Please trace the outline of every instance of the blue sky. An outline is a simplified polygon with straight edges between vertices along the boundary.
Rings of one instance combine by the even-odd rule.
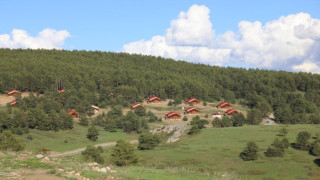
[[[241,66],[235,62],[241,61],[249,67],[254,67],[272,69],[297,70],[316,72],[320,72],[320,66],[319,59],[312,59],[305,57],[291,56],[283,60],[283,66],[275,66],[269,64],[275,61],[254,63],[241,59],[248,58],[254,58],[246,54],[236,55],[235,47],[227,47],[216,40],[211,43],[207,44],[195,44],[195,47],[203,46],[210,49],[232,49],[227,58],[223,57],[220,61],[208,60],[194,54],[191,54],[187,57],[177,55],[173,57],[169,52],[142,51],[134,48],[138,41],[144,40],[156,45],[156,43],[150,39],[158,35],[164,37],[170,27],[172,31],[177,31],[171,24],[173,20],[179,20],[179,12],[188,13],[194,5],[203,5],[198,8],[194,7],[195,13],[186,17],[187,20],[199,12],[208,9],[208,13],[196,18],[205,18],[209,15],[209,22],[205,20],[203,22],[208,24],[204,28],[212,28],[215,40],[216,39],[228,31],[232,31],[237,36],[243,36],[239,33],[239,22],[244,21],[252,22],[259,21],[262,25],[263,30],[265,23],[278,20],[282,16],[296,15],[301,12],[307,13],[311,18],[306,17],[305,20],[320,20],[320,1],[318,0],[245,0],[240,1],[236,0],[164,0],[160,1],[140,0],[120,0],[116,1],[98,0],[53,0],[49,1],[33,0],[0,0],[0,16],[1,20],[0,31],[0,37],[6,35],[13,41],[13,30],[17,29],[25,31],[29,37],[37,37],[38,33],[48,28],[57,31],[67,31],[61,41],[64,42],[56,42],[55,46],[44,46],[43,48],[57,47],[70,50],[74,49],[83,50],[118,51],[156,55],[178,59],[184,59],[191,62],[197,62],[215,65],[230,65]],[[12,46],[13,42],[1,44],[1,37],[0,39],[0,47],[19,48],[28,48],[28,45],[18,45]],[[219,58],[216,51],[207,54],[209,56],[213,54],[212,59]],[[318,48],[318,45],[308,45],[307,52],[311,48]],[[284,63],[290,60],[292,68],[286,69],[288,63]],[[316,37],[312,39],[318,44],[318,32],[316,32]],[[181,40],[178,44],[168,44],[168,46],[181,46]],[[140,47],[147,48],[145,44],[139,43]],[[124,46],[132,43],[129,48],[124,48]],[[182,46],[194,46],[187,43]],[[309,68],[315,65],[318,69]],[[51,32],[52,36],[56,36],[55,32]],[[41,47],[40,45],[31,47]],[[312,57],[318,55],[311,54]]]

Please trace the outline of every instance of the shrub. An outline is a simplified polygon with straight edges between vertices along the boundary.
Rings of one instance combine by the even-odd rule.
[[[95,162],[100,163],[98,164],[102,164],[104,163],[104,159],[101,157],[100,153],[104,152],[103,151],[101,147],[101,146],[97,148],[93,146],[87,146],[87,148],[83,151],[81,153],[83,157],[86,161]]]
[[[19,140],[15,138],[15,136],[10,132],[12,131],[4,130],[0,135],[0,149],[5,151],[8,150],[17,151],[21,151],[25,148],[24,147],[20,142]]]
[[[316,156],[320,156],[320,142],[315,141],[311,146],[309,151],[311,155]]]
[[[188,121],[188,119],[185,115],[182,120],[184,121]]]
[[[86,116],[84,115],[80,117],[79,124],[83,126],[88,126],[89,122]]]
[[[155,134],[148,133],[144,133],[139,136],[139,142],[138,149],[141,150],[150,150],[155,148],[161,141],[159,135]]]
[[[201,131],[200,130],[198,127],[199,126],[192,126],[188,133],[190,135],[197,134]]]
[[[111,132],[116,132],[117,130],[117,126],[116,122],[112,119],[111,118],[107,118],[104,125],[104,130]]]
[[[258,149],[258,145],[257,147],[256,143],[252,142],[248,142],[245,148],[240,154],[239,156],[242,160],[247,161],[256,160],[258,157],[258,153],[257,155]]]
[[[310,133],[306,131],[301,131],[303,132],[299,132],[299,135],[298,133],[297,138],[294,146],[295,146],[296,149],[303,150],[308,150],[308,140],[310,139],[311,135]]]
[[[282,157],[284,155],[284,151],[283,149],[272,146],[269,146],[269,147],[265,153],[266,156],[269,157]]]
[[[281,128],[279,131],[280,136],[284,136],[285,137],[287,135],[288,131],[286,128]]]
[[[98,139],[98,134],[99,136],[98,130],[93,126],[92,126],[88,128],[87,138],[90,140],[95,141]]]
[[[204,128],[206,124],[210,123],[208,121],[204,119],[200,119],[200,116],[196,115],[198,116],[193,117],[191,123],[189,124],[196,126],[200,129]]]
[[[112,162],[116,165],[119,166],[126,166],[132,164],[137,164],[138,162],[138,156],[136,155],[134,147],[128,142],[122,140],[118,140],[116,145],[112,152],[111,157]]]
[[[146,114],[146,110],[145,107],[141,106],[137,106],[139,107],[136,107],[135,112],[134,110],[135,114],[137,114],[139,116],[146,116],[147,112]]]

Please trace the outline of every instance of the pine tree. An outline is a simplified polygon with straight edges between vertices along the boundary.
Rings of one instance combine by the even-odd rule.
[[[16,151],[20,151],[24,149],[24,147],[19,140],[14,137],[14,136],[10,131],[6,130],[0,134],[0,149],[5,151],[9,150]]]
[[[128,142],[122,140],[118,140],[116,145],[112,152],[111,157],[112,162],[116,165],[119,166],[127,166],[131,164],[137,164],[138,162],[138,157],[133,146]]]
[[[98,139],[98,134],[99,136],[98,130],[93,126],[92,126],[88,128],[87,138],[90,140],[95,141]]]
[[[258,145],[257,147],[256,143],[252,142],[248,142],[246,147],[245,148],[240,154],[241,155],[239,155],[241,159],[245,161],[249,161],[256,160],[258,157],[258,153],[257,155],[258,149]]]

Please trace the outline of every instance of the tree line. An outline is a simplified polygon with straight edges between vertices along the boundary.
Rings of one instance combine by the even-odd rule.
[[[119,104],[126,107],[135,102],[143,100],[152,95],[156,95],[164,99],[170,98],[177,102],[190,97],[195,97],[205,102],[222,101],[237,102],[252,109],[249,114],[253,122],[271,112],[275,114],[277,122],[286,124],[305,123],[320,123],[319,113],[320,101],[320,75],[308,73],[297,73],[278,71],[211,66],[202,64],[195,64],[158,57],[120,53],[93,51],[40,50],[0,49],[0,93],[5,93],[9,90],[15,89],[43,94],[59,104],[62,109],[74,109],[83,114],[92,114],[91,104],[103,107]],[[60,88],[66,89],[65,93],[57,93]]]

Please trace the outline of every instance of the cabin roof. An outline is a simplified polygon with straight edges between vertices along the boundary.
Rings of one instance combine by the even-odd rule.
[[[167,114],[166,112],[166,117],[170,117],[176,115],[180,117],[182,116],[178,113],[174,112],[168,112]]]
[[[195,98],[190,98],[185,101],[188,103],[195,102],[199,102],[199,100]]]
[[[193,107],[188,107],[186,110],[185,108],[185,112],[190,112],[194,110],[199,111],[197,108]]]

